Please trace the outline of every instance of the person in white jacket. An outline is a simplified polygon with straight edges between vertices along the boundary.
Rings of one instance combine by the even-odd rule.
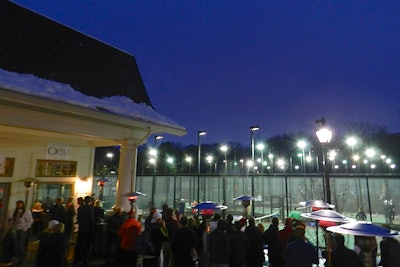
[[[26,256],[26,252],[28,239],[28,231],[31,227],[33,223],[33,218],[31,213],[28,208],[26,210],[25,203],[21,200],[16,201],[16,207],[13,214],[12,220],[12,224],[16,232],[16,247],[15,256],[18,257],[18,264],[22,264]]]

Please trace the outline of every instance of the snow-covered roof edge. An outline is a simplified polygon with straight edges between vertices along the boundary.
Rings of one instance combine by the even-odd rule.
[[[171,120],[157,112],[151,107],[143,103],[138,104],[129,98],[124,96],[116,96],[100,98],[86,95],[74,89],[70,85],[54,81],[43,79],[30,74],[25,74],[10,72],[0,68],[0,87],[22,93],[32,95],[66,103],[83,107],[96,110],[104,110],[121,116],[165,126],[184,129],[184,127]]]

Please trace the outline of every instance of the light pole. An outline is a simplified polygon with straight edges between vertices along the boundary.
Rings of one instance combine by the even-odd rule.
[[[372,167],[374,165],[373,161],[373,157],[374,157],[376,153],[374,149],[372,148],[368,148],[365,152],[366,156],[370,159],[370,167]],[[373,168],[370,169],[372,169],[373,172]]]
[[[228,146],[226,145],[222,145],[220,148],[221,151],[224,152],[224,156],[225,170],[225,174],[227,174],[227,166],[228,168],[227,156]]]
[[[304,150],[307,144],[304,140],[300,140],[297,144],[298,147],[302,150],[301,163],[303,173],[305,173],[305,154]]]
[[[225,170],[225,175],[227,175],[228,171],[228,165],[227,156],[228,146],[226,145],[222,145],[220,148],[220,150],[224,152]],[[222,187],[223,191],[222,200],[223,205],[225,205],[226,194],[225,187],[225,176],[223,176],[222,179]],[[225,211],[223,211],[223,214],[225,218]]]
[[[260,151],[261,155],[261,173],[265,172],[264,171],[264,159],[263,154],[265,153],[263,153],[265,146],[264,144],[260,143],[258,144],[257,144],[256,148]]]
[[[185,158],[185,160],[188,164],[188,173],[191,174],[191,167],[192,157],[188,156]]]
[[[161,135],[157,135],[154,137],[155,141],[155,147],[157,145],[157,141],[163,139],[163,136]]]
[[[153,161],[154,165],[153,168],[152,187],[151,205],[154,206],[155,204],[155,199],[154,199],[156,191],[156,182],[157,164],[157,153],[158,155],[157,148],[157,141],[163,139],[163,136],[161,135],[158,135],[154,136],[154,149],[150,150],[150,154],[152,155],[154,159]]]
[[[210,170],[209,170],[211,175],[212,171],[212,168],[213,156],[210,155],[206,157],[206,159],[210,166]]]
[[[114,154],[110,152],[106,154],[106,156],[109,160],[109,167],[108,169],[110,173],[112,168],[113,158]]]
[[[270,168],[271,168],[271,173],[275,172],[274,171],[274,156],[270,151],[268,155],[268,156]]]
[[[327,165],[327,155],[326,146],[330,143],[332,136],[332,131],[328,128],[326,127],[324,118],[315,121],[318,126],[318,128],[316,132],[317,137],[322,147],[323,163],[323,172],[324,188],[324,192],[325,202],[330,203],[331,203],[330,179],[329,176],[329,169]]]
[[[199,204],[200,202],[200,176],[201,152],[201,144],[200,142],[201,136],[205,135],[208,133],[205,131],[198,131],[197,136],[198,134],[198,150],[197,167],[197,200]]]
[[[252,161],[254,167],[254,132],[259,130],[260,129],[259,126],[250,126],[251,138],[251,143]],[[252,205],[252,215],[254,218],[255,214],[255,200],[254,195],[255,191],[254,184],[254,169],[252,170],[251,185],[251,195],[253,196]]]
[[[175,164],[174,166],[175,159],[173,157],[169,156],[168,156],[166,160],[169,166],[170,170],[169,172],[170,174],[173,173],[175,174]]]

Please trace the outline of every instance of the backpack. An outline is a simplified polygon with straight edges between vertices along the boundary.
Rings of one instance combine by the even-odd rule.
[[[137,253],[140,255],[154,255],[154,254],[156,250],[155,246],[152,240],[151,239],[151,229],[147,229],[151,227],[148,227],[138,236],[137,241]]]

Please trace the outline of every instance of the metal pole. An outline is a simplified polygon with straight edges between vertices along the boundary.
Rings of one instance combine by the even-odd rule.
[[[197,171],[197,202],[200,203],[200,171],[201,153],[200,136],[200,132],[198,132],[198,154]]]
[[[251,173],[252,173],[251,180],[251,195],[253,196],[252,205],[252,215],[254,218],[255,214],[255,209],[254,190],[255,192],[254,184],[254,131],[251,127],[251,139],[252,159],[252,163],[253,165],[250,167],[252,168]]]
[[[369,183],[369,179],[367,176],[366,179],[367,193],[368,199],[368,203],[370,216],[370,220],[372,223],[372,214],[371,205],[370,196]]]
[[[330,181],[329,172],[329,168],[327,160],[327,154],[325,144],[323,144],[323,169],[324,179],[325,191],[325,195],[326,199],[325,200],[326,202],[331,204],[331,198]]]

